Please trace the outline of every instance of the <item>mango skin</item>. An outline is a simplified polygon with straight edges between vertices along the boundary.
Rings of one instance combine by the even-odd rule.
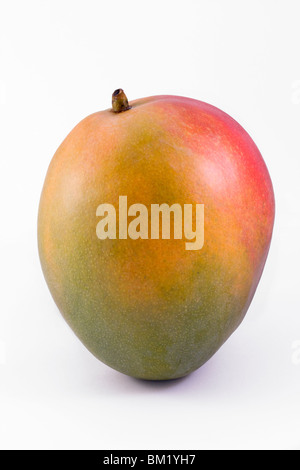
[[[215,107],[199,101],[175,96],[157,96],[134,101],[130,110],[119,114],[107,110],[90,115],[75,127],[57,150],[49,167],[40,201],[38,224],[38,242],[40,258],[46,281],[60,311],[77,336],[94,355],[107,365],[125,374],[141,379],[162,380],[183,377],[203,365],[223,344],[241,323],[252,300],[264,268],[271,240],[274,220],[274,194],[268,171],[258,149],[248,134],[236,121]],[[96,208],[103,203],[111,203],[117,208],[120,195],[128,195],[128,204],[141,203],[147,206],[156,203],[205,204],[205,244],[201,251],[185,251],[185,240],[99,240],[96,235]]]

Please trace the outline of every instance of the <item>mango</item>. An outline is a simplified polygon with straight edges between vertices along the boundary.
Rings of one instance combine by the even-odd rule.
[[[57,150],[49,166],[40,201],[38,221],[38,242],[41,264],[47,284],[61,314],[90,352],[107,365],[127,375],[148,380],[168,380],[185,376],[206,363],[240,325],[251,303],[263,271],[271,241],[275,211],[274,194],[268,170],[257,147],[249,135],[234,119],[215,107],[197,100],[175,96],[156,96],[129,102],[120,88],[113,95],[113,108],[89,115],[73,129]]]

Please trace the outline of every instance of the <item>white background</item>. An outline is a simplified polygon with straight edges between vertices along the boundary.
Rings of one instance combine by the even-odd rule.
[[[300,304],[299,295],[300,183],[300,0],[175,0],[153,1],[0,0],[0,201],[1,205],[0,284],[0,448],[8,449],[300,449]],[[111,369],[97,361],[80,343],[60,316],[44,281],[37,254],[36,221],[39,198],[48,164],[57,147],[77,122],[90,113],[110,107],[111,93],[118,87],[124,88],[129,99],[158,94],[184,95],[209,102],[229,113],[247,129],[261,150],[273,180],[277,202],[277,217],[272,247],[263,278],[244,323],[216,355],[202,368],[184,380],[166,383],[151,383],[134,380]]]

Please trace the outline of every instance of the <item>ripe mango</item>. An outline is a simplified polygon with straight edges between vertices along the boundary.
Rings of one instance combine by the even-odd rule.
[[[200,101],[176,96],[157,96],[136,100],[129,104],[122,89],[113,94],[113,108],[90,115],[77,125],[59,147],[50,164],[41,196],[38,221],[38,241],[41,264],[50,291],[60,311],[77,336],[96,357],[118,371],[141,379],[162,380],[182,377],[199,368],[217,351],[241,323],[256,291],[268,254],[274,222],[274,195],[269,173],[258,149],[246,131],[232,118],[217,108]],[[109,204],[115,208],[118,222],[120,196],[127,197],[128,207],[139,203],[148,208],[148,226],[150,231],[151,205],[204,205],[204,243],[201,249],[185,250],[187,239],[172,237],[172,223],[170,238],[141,238],[120,237],[99,239],[96,229],[100,219],[96,209],[102,204]],[[128,223],[134,219],[128,215]]]

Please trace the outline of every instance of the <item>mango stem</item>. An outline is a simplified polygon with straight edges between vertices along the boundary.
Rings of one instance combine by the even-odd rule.
[[[128,102],[127,96],[126,95],[122,89],[118,89],[116,90],[115,90],[112,96],[112,108],[115,113],[120,113],[128,110],[132,108],[131,107]]]

